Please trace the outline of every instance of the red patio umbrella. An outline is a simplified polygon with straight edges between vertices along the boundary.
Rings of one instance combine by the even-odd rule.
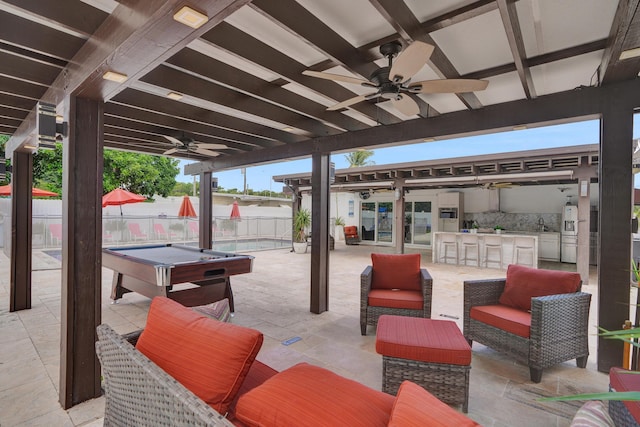
[[[178,217],[193,217],[193,218],[197,217],[197,215],[189,197],[185,195],[182,202],[179,210]]]
[[[238,202],[234,200],[230,216],[230,219],[233,220],[240,221],[241,219],[240,211],[239,209]]]
[[[120,211],[122,216],[122,204],[135,203],[146,201],[145,197],[128,191],[121,188],[117,188],[108,193],[103,195],[102,202],[102,207],[105,207],[109,205],[116,205],[120,206]]]
[[[59,194],[45,190],[33,187],[32,190],[32,196],[37,197],[51,197],[58,196]],[[0,196],[10,196],[12,193],[12,187],[10,183],[6,185],[0,186]]]

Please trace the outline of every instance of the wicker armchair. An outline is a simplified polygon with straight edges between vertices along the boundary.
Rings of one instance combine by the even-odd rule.
[[[233,427],[233,424],[165,372],[132,346],[131,342],[135,342],[138,337],[134,334],[126,338],[118,334],[105,323],[97,327],[98,340],[96,344],[96,351],[102,366],[106,401],[105,408],[104,426],[174,426],[179,425],[200,426]]]
[[[361,308],[360,313],[361,335],[366,335],[367,325],[377,326],[378,318],[384,314],[427,318],[431,317],[432,284],[433,280],[428,271],[420,267],[420,254],[399,254],[395,255],[377,254],[371,254],[373,265],[367,266],[361,274]]]
[[[560,294],[531,298],[531,321],[529,339],[479,321],[470,317],[471,308],[475,306],[486,306],[499,305],[499,299],[504,290],[506,279],[464,281],[464,335],[470,345],[475,341],[511,356],[519,362],[529,366],[531,380],[538,384],[541,380],[543,369],[575,358],[579,368],[585,368],[589,352],[588,345],[588,320],[591,294],[580,292]]]

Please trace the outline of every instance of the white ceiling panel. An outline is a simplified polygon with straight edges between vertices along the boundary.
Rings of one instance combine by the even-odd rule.
[[[455,94],[418,94],[418,96],[425,100],[428,103],[433,106],[436,110],[442,114],[450,112],[457,111],[465,110],[466,107]]]
[[[247,33],[259,40],[278,50],[297,61],[307,66],[310,66],[326,59],[322,53],[312,47],[304,41],[282,28],[248,6],[244,6],[234,13],[225,19],[226,22]]]
[[[358,47],[384,37],[395,32],[393,28],[376,10],[368,0],[324,0],[320,1],[314,0],[295,0],[330,27],[337,33],[355,47]]]
[[[531,57],[563,49],[593,41],[607,38],[613,21],[618,2],[613,0],[564,0],[560,1],[548,0],[520,0],[516,4],[521,29],[527,57]],[[568,15],[572,19],[567,19]]]
[[[512,101],[525,98],[526,97],[519,78],[517,72],[512,72],[484,79],[489,81],[489,84],[486,90],[474,92],[480,102],[484,105],[489,105]]]
[[[409,8],[421,23],[428,20],[470,4],[474,2],[474,0],[431,0],[427,1],[423,0],[405,0],[405,2]]]
[[[432,33],[432,37],[453,65],[460,75],[513,62],[512,56],[499,12],[496,10],[477,17],[442,29]]]
[[[594,52],[531,68],[532,76],[537,94],[541,95],[570,90],[580,86],[589,86],[595,83],[595,73],[600,64],[603,51]]]

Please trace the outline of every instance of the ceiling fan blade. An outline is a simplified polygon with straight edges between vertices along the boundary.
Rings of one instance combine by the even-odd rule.
[[[197,148],[193,150],[195,152],[206,156],[213,157],[219,156],[219,154],[218,152],[212,151],[205,149],[201,148]]]
[[[205,143],[197,143],[194,145],[198,148],[205,149],[217,150],[215,149],[224,149],[228,148],[227,146],[223,144]]]
[[[163,135],[165,138],[177,146],[181,146],[184,145],[183,142],[176,138],[172,136],[167,135]]]
[[[168,150],[161,154],[165,155],[169,155],[174,153],[178,151],[178,149],[177,148],[173,148]]]
[[[413,116],[418,114],[420,110],[416,102],[407,95],[400,94],[396,99],[391,100],[392,104],[398,111],[407,116]]]
[[[392,65],[389,75],[390,80],[396,83],[405,82],[415,75],[426,63],[434,51],[434,46],[420,41],[415,41],[402,52],[398,56]]]
[[[408,90],[413,93],[459,93],[479,91],[486,89],[489,82],[486,80],[462,79],[445,79],[441,80],[433,80],[418,82],[409,86]]]
[[[362,79],[353,77],[335,74],[308,70],[306,70],[301,73],[304,75],[335,81],[341,81],[343,82],[376,87],[372,83],[367,80]]]
[[[353,98],[348,99],[344,101],[334,105],[327,108],[328,111],[333,111],[348,107],[354,104],[364,101],[367,97],[364,95],[360,95]]]

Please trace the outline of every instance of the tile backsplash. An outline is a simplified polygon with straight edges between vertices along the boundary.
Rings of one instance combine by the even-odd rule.
[[[486,212],[482,213],[464,213],[463,221],[470,222],[476,221],[480,228],[489,228],[493,229],[496,225],[501,225],[506,231],[517,231],[536,232],[541,231],[540,228],[541,221],[546,226],[545,231],[558,232],[561,227],[561,214],[550,213],[534,214],[528,214],[496,212]]]

